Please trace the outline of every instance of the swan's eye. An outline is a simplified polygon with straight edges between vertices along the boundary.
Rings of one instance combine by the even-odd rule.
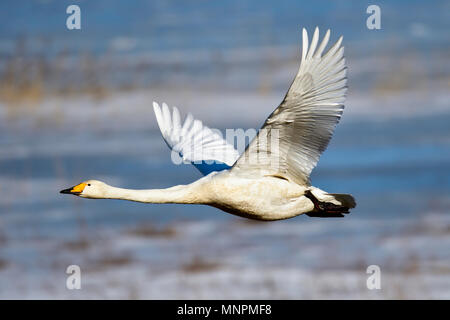
[[[87,184],[87,186],[91,186],[91,184]]]

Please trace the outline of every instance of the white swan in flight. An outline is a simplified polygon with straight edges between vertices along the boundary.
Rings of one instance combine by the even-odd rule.
[[[290,218],[304,213],[314,217],[341,217],[356,205],[352,196],[347,194],[331,194],[310,185],[309,177],[321,154],[326,148],[343,111],[346,89],[346,70],[342,37],[323,55],[330,37],[329,29],[319,45],[319,31],[317,27],[309,44],[307,31],[303,28],[303,43],[301,61],[299,70],[283,101],[270,115],[257,135],[241,155],[217,133],[205,126],[189,114],[182,125],[179,111],[174,107],[171,113],[166,103],[160,108],[157,102],[153,104],[156,118],[164,139],[170,148],[184,160],[192,163],[206,176],[190,184],[174,186],[166,189],[133,190],[114,187],[98,180],[89,180],[61,192],[86,198],[101,199],[120,199],[148,203],[173,203],[210,205],[232,214],[258,220],[277,220]]]

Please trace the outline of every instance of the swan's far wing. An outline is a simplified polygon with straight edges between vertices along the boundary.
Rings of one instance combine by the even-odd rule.
[[[344,107],[346,88],[346,71],[344,55],[344,49],[341,45],[342,37],[323,55],[321,55],[328,42],[330,34],[329,29],[318,47],[319,33],[318,28],[316,28],[309,48],[307,31],[303,28],[303,43],[301,64],[298,72],[282,103],[268,118],[258,134],[243,154],[237,161],[232,170],[237,172],[256,171],[263,175],[273,175],[290,179],[300,184],[309,184],[309,175],[317,163],[321,154],[326,148],[331,138],[336,125],[341,117]],[[278,138],[273,142],[269,143],[274,136]]]
[[[152,102],[157,121],[163,137],[165,141],[171,150],[176,152],[185,162],[190,162],[205,175],[213,171],[218,171],[230,168],[235,162],[239,156],[238,151],[222,137],[220,133],[211,129],[204,125],[200,120],[195,119],[189,113],[182,124],[180,114],[175,106],[171,112],[166,103],[163,103],[161,108],[156,102]]]

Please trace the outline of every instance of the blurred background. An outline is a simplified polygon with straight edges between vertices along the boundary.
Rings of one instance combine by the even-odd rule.
[[[146,1],[65,1],[8,1],[0,1],[0,298],[59,299],[100,298],[146,299],[159,298],[244,298],[315,299],[450,298],[450,43],[449,39],[450,3],[446,1],[268,1]],[[150,205],[110,200],[88,200],[60,195],[58,191],[90,178],[101,179],[113,185],[132,188],[156,188],[189,183],[201,176],[193,166],[171,164],[170,154],[158,130],[151,102],[167,102],[217,128],[258,128],[281,101],[299,66],[302,26],[312,32],[317,25],[322,33],[331,28],[331,43],[343,35],[348,68],[348,97],[343,118],[311,179],[314,185],[330,192],[354,194],[359,206],[343,219],[317,219],[301,216],[285,221],[266,223],[253,222],[204,206]],[[66,289],[66,267],[73,264],[81,266],[82,290]],[[67,7],[73,3],[81,7],[81,30],[66,29]],[[381,7],[381,30],[368,30],[366,8],[373,3]],[[381,267],[381,290],[368,290],[366,268],[373,264]]]

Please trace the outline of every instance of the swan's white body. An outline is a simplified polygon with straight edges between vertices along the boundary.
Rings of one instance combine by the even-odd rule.
[[[323,51],[329,40],[329,29],[318,48],[319,31],[316,27],[309,50],[308,35],[303,28],[303,48],[301,64],[298,73],[280,106],[271,114],[256,137],[241,156],[234,148],[217,134],[189,115],[181,125],[179,110],[174,108],[172,114],[165,103],[161,109],[158,104],[154,103],[155,114],[164,139],[170,148],[181,156],[183,160],[191,162],[206,176],[188,185],[180,185],[165,189],[135,190],[112,187],[103,182],[90,180],[60,192],[73,194],[87,198],[119,199],[149,203],[176,203],[209,205],[239,216],[261,220],[273,220],[286,219],[305,213],[311,216],[330,217],[341,216],[356,205],[352,196],[343,194],[330,194],[309,185],[309,175],[317,163],[320,155],[325,149],[340,118],[343,110],[346,88],[346,69],[343,55],[342,38],[322,56]],[[267,137],[273,137],[276,133],[277,143],[267,143]],[[202,162],[215,160],[213,164]]]
[[[100,181],[90,180],[85,182],[84,191],[78,196],[94,199],[117,199],[148,203],[173,203],[210,205],[232,214],[252,219],[263,220],[277,220],[290,218],[306,212],[314,211],[314,203],[304,195],[306,190],[310,190],[318,199],[340,205],[335,199],[318,188],[302,186],[284,179],[268,176],[255,179],[238,176],[227,170],[218,173],[214,172],[188,185],[180,185],[164,189],[135,190],[112,187]]]

